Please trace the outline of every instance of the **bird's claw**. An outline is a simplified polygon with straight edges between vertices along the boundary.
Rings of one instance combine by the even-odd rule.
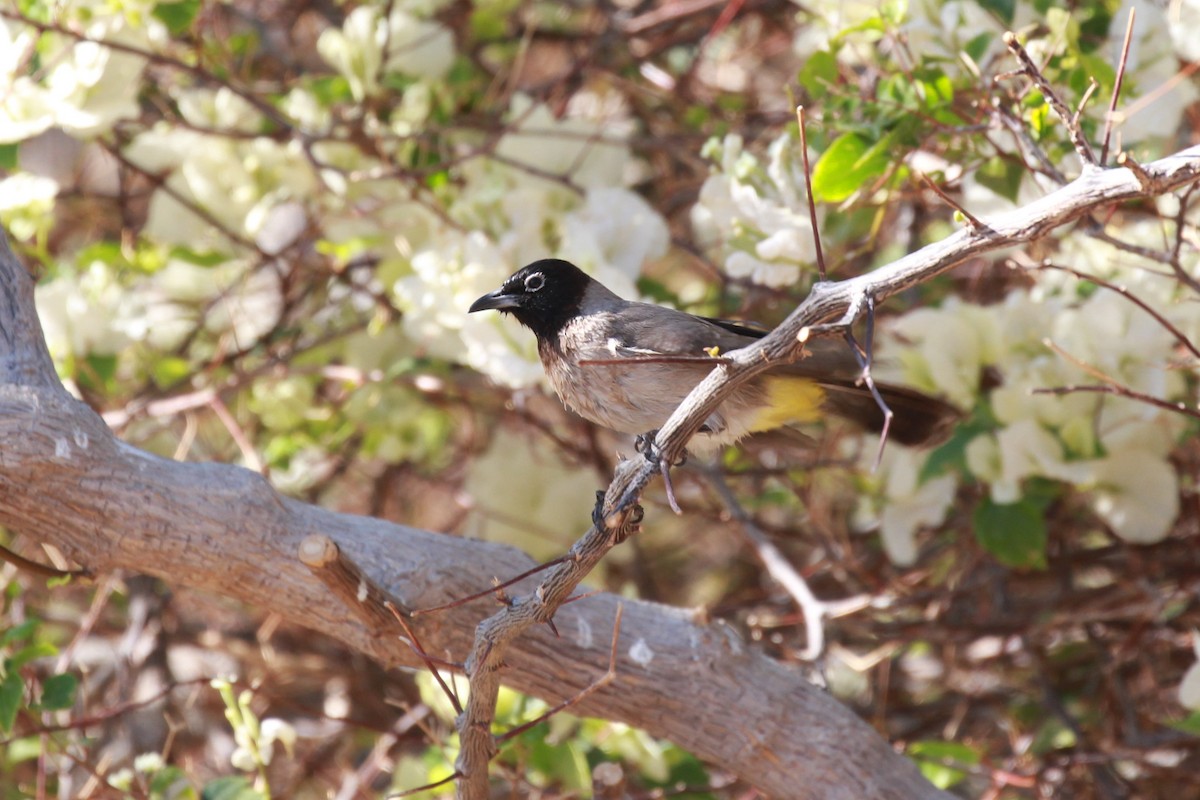
[[[603,529],[605,526],[604,506],[606,494],[605,490],[601,489],[596,491],[596,501],[592,513],[592,523],[598,529]]]
[[[627,538],[629,534],[634,533],[644,519],[644,508],[639,504],[633,504],[625,523],[617,532],[614,544],[620,544]],[[596,503],[592,512],[592,523],[598,529],[603,530],[606,526],[604,511],[604,504],[606,494],[604,490],[596,490]]]

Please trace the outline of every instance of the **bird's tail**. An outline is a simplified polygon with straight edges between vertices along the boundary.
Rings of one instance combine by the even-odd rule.
[[[955,425],[963,417],[957,409],[943,401],[909,388],[877,383],[877,388],[885,403],[894,413],[888,436],[901,444],[917,446],[930,446],[940,443],[949,437]],[[885,420],[884,413],[867,387],[847,381],[819,381],[825,392],[823,407],[826,411],[873,432],[880,432]]]

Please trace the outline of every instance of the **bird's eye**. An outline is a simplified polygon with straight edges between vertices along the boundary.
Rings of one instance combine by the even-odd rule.
[[[524,282],[524,287],[527,292],[536,292],[542,288],[546,282],[543,274],[539,272],[529,275]]]

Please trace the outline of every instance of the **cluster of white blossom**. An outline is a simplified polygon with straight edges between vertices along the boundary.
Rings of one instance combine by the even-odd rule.
[[[815,241],[806,196],[799,145],[793,136],[785,134],[770,143],[765,164],[745,149],[740,135],[729,135],[722,141],[711,141],[704,152],[717,163],[702,187],[692,217],[697,243],[714,254],[731,277],[747,279],[755,283],[776,288],[796,286],[804,270],[813,264],[816,256]]]
[[[881,354],[909,382],[943,394],[963,408],[989,407],[995,426],[966,442],[966,464],[972,476],[988,485],[993,502],[1006,505],[1020,500],[1024,481],[1046,477],[1087,491],[1093,509],[1122,539],[1149,544],[1165,538],[1179,510],[1179,480],[1168,458],[1185,427],[1180,414],[1118,393],[1035,394],[1035,390],[1087,385],[1116,386],[1169,402],[1188,400],[1186,380],[1179,366],[1180,341],[1170,329],[1116,290],[1097,288],[1062,270],[1042,270],[1033,289],[1012,291],[998,304],[981,306],[951,300],[936,308],[917,309],[896,320],[882,343]],[[1086,235],[1065,238],[1054,261],[1120,286],[1162,314],[1183,336],[1195,343],[1200,332],[1200,308],[1163,266]],[[919,473],[927,455],[905,451],[884,464],[882,531],[890,553],[904,564],[916,558],[914,534],[920,526],[940,523],[953,498],[940,479],[915,488],[910,477]],[[1150,248],[1163,243],[1161,226],[1136,223],[1123,225],[1120,234],[1133,244]],[[1193,275],[1200,271],[1200,258],[1193,250],[1184,253],[1184,269]],[[980,386],[983,374],[992,373],[1000,384],[987,392]],[[893,469],[909,477],[894,478]]]

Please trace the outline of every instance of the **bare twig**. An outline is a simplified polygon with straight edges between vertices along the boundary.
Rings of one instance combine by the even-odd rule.
[[[302,541],[298,550],[299,559],[342,603],[347,609],[368,626],[373,635],[378,636],[393,629],[394,617],[398,609],[409,614],[405,605],[381,587],[369,576],[326,535],[310,535]]]
[[[1136,160],[1132,155],[1126,152],[1121,152],[1117,158],[1117,164],[1129,170],[1141,184],[1148,185],[1151,179],[1144,169]]]
[[[41,577],[54,578],[91,577],[91,572],[85,569],[63,570],[27,558],[6,547],[0,546],[0,561],[7,562],[22,570]]]
[[[1183,332],[1149,304],[1123,286],[1118,285],[1068,266],[1045,262],[1031,268],[1038,270],[1056,270],[1070,274],[1081,280],[1085,280],[1112,291],[1124,297],[1151,316],[1196,358],[1200,360],[1200,350]]]
[[[414,610],[410,616],[414,618],[420,616],[456,608],[478,599],[498,593],[528,577],[548,569],[564,561],[568,556],[561,556],[525,571],[516,576],[505,581],[498,583],[487,589],[434,607]]]
[[[1072,118],[1071,123],[1073,126],[1078,127],[1083,113],[1087,104],[1091,97],[1099,87],[1099,83],[1094,78],[1090,78],[1088,87],[1080,101]]]
[[[1071,385],[1056,387],[1034,388],[1032,394],[1057,395],[1062,395],[1085,392],[1116,395],[1130,399],[1200,420],[1200,410],[1193,408],[1182,402],[1173,402],[1164,400],[1132,390],[1120,384],[1106,384],[1102,385]]]
[[[1114,88],[1105,121],[1100,160],[1101,167],[1106,164],[1114,120],[1128,60],[1136,14],[1136,7],[1130,7],[1125,35],[1115,80]]]
[[[641,518],[640,510],[632,502],[621,508],[618,504],[627,494],[630,478],[637,475],[640,462],[650,465],[641,459],[619,463],[616,478],[610,486],[594,525],[571,549],[568,556],[552,569],[532,593],[514,600],[477,627],[475,644],[464,666],[471,686],[465,711],[458,719],[461,748],[455,768],[463,776],[459,783],[459,796],[465,800],[488,797],[488,764],[497,751],[496,742],[490,731],[500,683],[499,674],[509,642],[531,626],[550,621],[559,607],[571,596],[579,583],[615,544],[629,537]]]
[[[1020,63],[1020,71],[1032,80],[1048,103],[1062,121],[1067,129],[1069,137],[1085,168],[1097,166],[1096,158],[1076,119],[1020,43],[1013,32],[1005,32],[1003,39],[1004,43]]]
[[[427,669],[433,676],[457,714],[462,714],[462,705],[456,689],[452,685],[448,685],[442,677],[438,668],[440,666],[445,666],[445,662],[441,662],[429,656],[420,642],[419,638],[405,619],[403,614],[389,601],[386,606],[407,636],[414,651],[423,661]],[[461,669],[461,665],[453,665],[456,669]]]
[[[800,608],[804,618],[806,634],[806,644],[799,657],[812,661],[817,659],[825,652],[824,621],[829,614],[829,606],[815,596],[805,580],[739,503],[718,468],[705,468],[704,473],[730,515],[738,524],[738,528],[753,548],[754,553],[772,578],[784,589]]]
[[[819,280],[824,282],[827,278],[827,272],[820,237],[818,221],[812,187],[811,172],[808,153],[805,121],[803,111],[803,106],[797,106],[796,113],[799,128],[800,146],[804,170],[804,174],[810,220],[817,259]]]
[[[976,217],[955,201],[924,173],[917,172],[918,177],[923,180],[928,187],[936,194],[949,206],[964,217],[973,229],[980,230],[984,227],[982,222]]]
[[[587,697],[612,683],[617,677],[616,661],[621,619],[624,605],[618,604],[613,626],[613,631],[611,639],[609,665],[606,672],[582,690],[535,718],[505,732],[497,737],[497,742],[504,742],[517,736],[567,708],[578,704]]]

